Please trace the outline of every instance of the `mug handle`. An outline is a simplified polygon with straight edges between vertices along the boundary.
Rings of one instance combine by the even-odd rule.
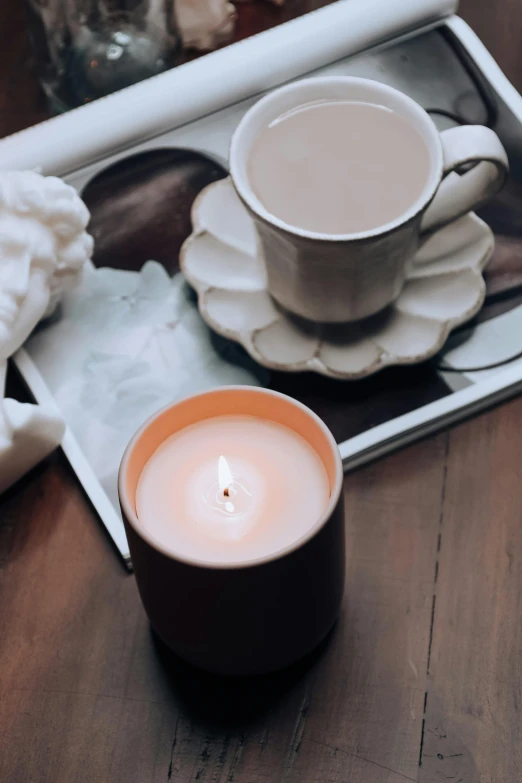
[[[421,223],[421,242],[426,241],[431,234],[481,205],[502,189],[509,172],[509,165],[506,152],[500,140],[494,131],[484,126],[483,125],[454,127],[440,133],[444,160],[443,179],[433,200],[424,214]],[[478,163],[473,168],[460,175],[447,176],[458,168],[468,163]]]

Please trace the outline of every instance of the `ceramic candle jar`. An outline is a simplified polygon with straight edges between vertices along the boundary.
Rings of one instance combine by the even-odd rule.
[[[151,418],[134,436],[123,457],[119,480],[120,500],[141,599],[156,632],[174,652],[196,665],[220,673],[245,675],[266,672],[288,665],[313,649],[330,630],[339,612],[343,591],[345,562],[341,459],[332,435],[318,417],[301,404],[281,394],[252,387],[220,388],[176,403]]]

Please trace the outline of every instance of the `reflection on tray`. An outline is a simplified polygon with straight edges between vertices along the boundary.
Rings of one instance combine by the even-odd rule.
[[[84,188],[82,195],[91,213],[90,231],[95,240],[94,264],[98,267],[109,266],[138,272],[147,260],[153,259],[161,263],[171,275],[179,270],[179,253],[182,243],[191,231],[190,211],[193,201],[200,191],[210,183],[227,176],[227,170],[203,154],[190,150],[169,148],[152,150],[127,157],[99,172]]]

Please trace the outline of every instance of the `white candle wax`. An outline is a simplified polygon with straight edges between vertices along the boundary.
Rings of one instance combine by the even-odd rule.
[[[330,487],[326,470],[318,454],[306,440],[291,429],[269,420],[243,415],[227,415],[204,420],[185,428],[166,439],[145,464],[136,489],[136,511],[140,524],[163,546],[181,557],[219,563],[233,563],[256,559],[279,551],[301,538],[322,516],[330,497]]]

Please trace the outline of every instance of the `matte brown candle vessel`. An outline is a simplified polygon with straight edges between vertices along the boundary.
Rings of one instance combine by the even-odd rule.
[[[325,637],[338,616],[343,596],[345,565],[344,512],[342,490],[343,470],[337,444],[324,423],[305,406],[282,394],[253,387],[223,387],[174,403],[148,420],[133,437],[124,454],[119,472],[119,496],[137,582],[142,601],[153,628],[166,644],[178,655],[197,666],[222,674],[245,675],[264,673],[287,666],[308,653]],[[281,424],[300,434],[315,450],[325,466],[330,486],[330,499],[323,514],[311,529],[284,549],[258,559],[232,564],[207,562],[181,556],[153,538],[141,524],[136,513],[136,489],[143,468],[156,449],[171,435],[188,426],[208,418],[237,414],[262,418]]]

